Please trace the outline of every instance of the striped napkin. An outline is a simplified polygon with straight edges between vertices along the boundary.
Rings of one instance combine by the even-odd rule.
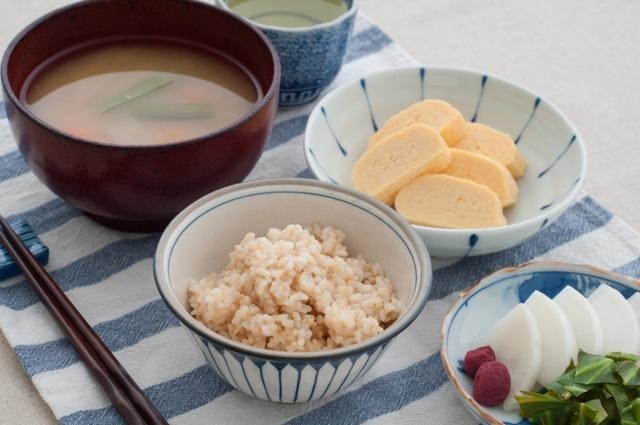
[[[51,251],[49,270],[92,326],[171,424],[291,424],[418,423],[467,425],[476,423],[461,404],[447,379],[439,357],[439,332],[441,320],[459,291],[493,270],[535,259],[547,259],[590,264],[632,275],[640,276],[640,236],[586,194],[556,222],[525,243],[506,252],[454,261],[435,261],[434,286],[429,302],[419,318],[403,333],[367,375],[345,392],[321,401],[299,405],[277,405],[255,400],[239,393],[212,372],[158,296],[152,276],[152,257],[159,235],[133,235],[113,231],[97,225],[49,191],[31,174],[16,150],[3,109],[0,104],[0,212],[12,221],[26,219]],[[19,277],[0,282],[0,326],[36,387],[61,424],[121,424],[121,419],[27,285]],[[303,158],[302,137],[312,104],[303,108],[281,111],[263,157],[249,179],[310,175]],[[334,86],[379,69],[416,64],[414,60],[393,43],[379,28],[362,16],[357,21],[346,63]]]

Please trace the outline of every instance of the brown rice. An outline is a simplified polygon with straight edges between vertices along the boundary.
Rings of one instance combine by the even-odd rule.
[[[345,234],[338,230],[314,224],[310,229],[297,225],[289,225],[283,229],[270,228],[265,237],[258,237],[253,233],[248,233],[229,255],[230,260],[223,272],[190,282],[189,301],[192,315],[213,331],[239,342],[257,347],[283,351],[317,351],[346,346],[359,342],[378,334],[398,317],[403,307],[379,264],[369,262],[361,256],[350,257],[344,244]]]

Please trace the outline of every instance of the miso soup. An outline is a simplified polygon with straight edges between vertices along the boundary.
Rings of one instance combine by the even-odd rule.
[[[142,145],[163,144],[195,138],[215,131],[236,122],[247,113],[262,95],[258,86],[248,71],[228,57],[207,48],[174,40],[150,38],[132,38],[96,42],[65,51],[38,67],[30,77],[22,93],[22,99],[37,117],[61,131],[90,141],[122,145]]]
[[[332,21],[336,19],[348,11],[348,7],[343,0],[227,0],[227,5],[234,11],[241,16],[258,23],[271,26],[282,27],[303,27],[312,26]]]

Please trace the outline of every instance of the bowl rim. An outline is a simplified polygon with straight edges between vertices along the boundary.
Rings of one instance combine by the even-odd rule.
[[[48,132],[60,135],[71,142],[83,144],[102,149],[120,149],[129,151],[168,150],[205,142],[238,129],[254,118],[271,103],[279,90],[281,71],[279,56],[270,40],[259,30],[242,19],[227,11],[200,0],[163,0],[175,3],[189,3],[214,10],[239,22],[261,39],[271,56],[273,64],[273,77],[268,89],[261,98],[256,101],[248,112],[226,126],[200,136],[168,143],[145,145],[140,144],[128,145],[98,142],[69,134],[44,121],[31,112],[30,108],[23,104],[11,87],[8,75],[8,66],[16,47],[24,38],[30,32],[50,19],[78,9],[98,3],[108,4],[111,0],[89,0],[73,3],[57,8],[37,18],[29,23],[12,38],[3,55],[0,65],[0,81],[7,101],[32,123]],[[219,52],[237,62],[245,72],[250,72],[242,62],[223,52]],[[154,36],[165,36],[172,37],[171,34],[154,34]],[[174,37],[178,40],[191,42],[181,37]],[[84,40],[83,44],[90,40]],[[256,77],[251,75],[252,80]],[[200,44],[206,47],[205,43]]]
[[[305,160],[314,177],[322,181],[327,181],[326,174],[315,164],[316,160],[310,157],[311,131],[309,131],[311,125],[318,119],[325,102],[337,97],[345,90],[357,84],[361,78],[388,77],[397,73],[413,70],[419,71],[424,70],[428,73],[432,71],[449,72],[480,77],[485,76],[490,79],[499,81],[534,98],[538,98],[556,114],[562,119],[575,136],[575,143],[579,149],[581,160],[579,176],[571,189],[549,207],[532,217],[515,223],[508,223],[504,226],[494,227],[452,229],[431,227],[413,224],[411,225],[421,232],[428,233],[432,236],[448,236],[452,235],[467,236],[472,233],[484,236],[500,235],[504,232],[528,229],[531,225],[538,225],[541,220],[549,219],[567,209],[575,200],[581,192],[587,175],[588,155],[584,140],[580,132],[564,113],[545,97],[538,94],[523,85],[487,72],[469,68],[440,65],[427,66],[417,65],[412,65],[379,71],[355,78],[334,89],[319,100],[310,114],[305,130],[303,145]]]
[[[256,180],[229,186],[206,195],[193,203],[176,216],[163,233],[156,250],[153,263],[154,279],[161,297],[173,313],[188,330],[210,342],[222,346],[231,351],[258,358],[277,361],[304,361],[325,360],[350,356],[370,350],[388,342],[406,329],[420,314],[427,302],[432,286],[432,264],[427,250],[419,236],[407,222],[389,207],[354,190],[310,179],[294,178]],[[401,232],[397,235],[415,251],[418,265],[418,273],[414,298],[411,304],[406,306],[403,316],[391,326],[379,334],[356,344],[324,351],[304,352],[291,352],[257,348],[224,337],[200,324],[178,301],[171,288],[168,277],[164,273],[164,266],[169,259],[169,243],[177,239],[176,233],[182,230],[181,226],[192,212],[229,194],[261,187],[281,187],[290,186],[304,187],[332,192],[338,198],[351,198],[369,205],[382,217],[396,225]]]
[[[560,271],[580,273],[592,273],[609,277],[609,279],[640,291],[640,280],[612,271],[586,264],[577,264],[551,260],[537,261],[533,260],[516,266],[506,267],[493,272],[483,277],[476,283],[461,291],[442,320],[440,332],[440,355],[446,374],[465,406],[489,425],[503,425],[503,422],[497,419],[487,411],[485,407],[479,404],[464,388],[455,374],[454,369],[449,360],[447,345],[450,326],[455,313],[464,305],[468,298],[485,287],[494,283],[499,276],[507,277],[527,270],[542,271]]]
[[[353,0],[348,10],[333,20],[309,26],[301,27],[284,27],[259,23],[239,15],[235,14],[246,21],[259,28],[271,31],[284,33],[299,34],[318,30],[322,30],[339,25],[341,23],[349,19],[357,13],[359,9],[359,0]],[[227,0],[216,0],[216,4],[218,4],[220,8],[233,13],[231,8],[227,4]]]

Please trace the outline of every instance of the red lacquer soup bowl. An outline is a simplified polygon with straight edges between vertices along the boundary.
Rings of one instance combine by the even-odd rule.
[[[242,181],[257,163],[272,129],[276,110],[280,69],[277,54],[267,39],[254,27],[224,11],[203,3],[184,0],[99,0],[79,3],[57,10],[35,21],[16,36],[5,53],[2,62],[2,84],[9,121],[21,154],[38,178],[59,196],[70,202],[101,223],[118,229],[143,232],[160,230],[180,211],[195,200],[216,189]],[[77,45],[108,37],[168,37],[212,49],[236,61],[254,80],[262,93],[250,111],[240,119],[226,127],[201,137],[169,144],[123,146],[100,143],[75,137],[58,130],[36,117],[21,100],[20,95],[34,69],[51,57]]]

